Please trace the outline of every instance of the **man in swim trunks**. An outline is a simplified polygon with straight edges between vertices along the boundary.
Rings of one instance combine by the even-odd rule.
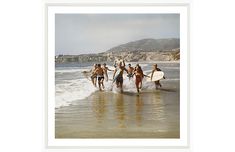
[[[129,81],[133,76],[134,68],[130,66],[132,65],[130,64],[128,64],[129,68],[128,66],[128,73],[127,77],[129,77]]]
[[[108,75],[107,71],[115,71],[110,69],[106,66],[106,63],[104,63],[102,68],[104,72],[105,80],[108,81]]]
[[[136,79],[135,83],[136,85],[137,91],[139,94],[139,89],[142,88],[142,80],[144,76],[143,72],[140,66],[138,65],[140,64],[137,64],[134,72]]]
[[[95,71],[96,74],[98,79],[99,90],[101,91],[102,89],[101,88],[101,84],[104,90],[104,83],[103,85],[104,77],[104,72],[101,66],[101,64],[99,64],[98,63],[97,68]]]
[[[123,66],[121,61],[118,65],[118,66],[114,71],[113,78],[115,82],[116,80],[116,84],[117,88],[120,87],[122,93],[123,91],[123,71],[126,71],[128,74],[128,71],[125,67],[125,63],[123,60]],[[118,74],[116,77],[116,72]]]
[[[155,64],[154,63],[152,72],[151,76],[151,80],[152,80],[153,75],[155,71],[163,71],[161,69],[157,67],[157,64]],[[161,82],[160,84],[160,80],[156,81],[154,81],[156,89],[158,89],[158,86],[162,87]],[[165,79],[164,75],[163,78]]]

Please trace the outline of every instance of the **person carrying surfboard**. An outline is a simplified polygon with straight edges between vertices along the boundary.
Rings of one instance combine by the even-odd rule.
[[[134,71],[134,74],[136,78],[135,81],[137,91],[139,94],[139,91],[142,87],[142,80],[144,76],[143,71],[139,64],[137,64]]]
[[[94,72],[97,76],[99,88],[100,92],[102,90],[101,87],[102,86],[104,90],[104,83],[103,85],[104,77],[104,72],[101,66],[101,64],[98,64],[96,70]]]
[[[160,68],[159,69],[157,64],[155,64],[154,63],[153,68],[151,75],[151,78],[150,79],[152,80],[154,72],[158,71],[162,71]],[[158,86],[162,87],[161,82],[160,84],[160,80],[156,80],[158,81],[154,81],[156,89],[158,89]],[[165,79],[165,76],[162,77]]]
[[[110,69],[106,66],[106,63],[104,63],[102,68],[104,72],[105,80],[108,81],[108,75],[107,71],[115,71]]]
[[[116,82],[116,87],[118,88],[120,87],[122,93],[123,91],[123,73],[125,70],[128,74],[128,71],[125,67],[125,62],[123,61],[121,62],[119,62],[117,67],[114,71],[113,78],[113,83]],[[122,64],[123,62],[123,66]]]

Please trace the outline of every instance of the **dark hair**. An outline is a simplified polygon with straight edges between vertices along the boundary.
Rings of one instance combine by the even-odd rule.
[[[106,65],[106,63],[103,63],[103,65]]]
[[[127,64],[130,66],[131,66],[131,64]]]
[[[98,67],[102,66],[100,65],[102,64],[98,64]]]

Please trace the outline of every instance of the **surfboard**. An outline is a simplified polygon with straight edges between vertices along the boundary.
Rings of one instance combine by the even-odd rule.
[[[113,83],[114,83],[120,74],[121,70],[122,69],[118,69],[115,74],[113,81]]]
[[[152,80],[151,79],[151,75],[152,73],[148,74],[149,78],[148,76],[147,81],[157,81],[162,79],[164,76],[164,72],[160,71],[155,71],[153,74]]]

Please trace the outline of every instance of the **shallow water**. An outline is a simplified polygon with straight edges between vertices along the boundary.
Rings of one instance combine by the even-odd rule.
[[[68,64],[56,64],[55,75],[55,102],[56,108],[59,108],[63,106],[67,106],[75,101],[80,99],[84,99],[89,96],[93,93],[99,89],[97,88],[96,88],[92,85],[90,80],[88,79],[90,75],[85,75],[81,72],[84,71],[89,70],[92,68],[92,64],[83,64],[72,63]],[[179,63],[159,63],[158,65],[164,72],[167,79],[163,81],[172,81],[179,80]],[[134,92],[136,92],[134,81],[135,80],[129,81],[128,79],[124,79],[124,90]],[[146,75],[150,73],[152,68],[152,63],[140,63],[144,72]],[[146,78],[143,81],[143,89],[150,90],[154,88],[154,84],[152,83],[146,82]],[[105,86],[107,91],[111,90],[112,86],[112,82],[111,81],[107,82],[105,80]],[[113,78],[113,73],[112,71],[108,71],[109,78]],[[111,64],[107,66],[111,69],[114,69]],[[136,63],[130,63],[134,66],[135,66]],[[124,73],[125,77],[126,73]]]
[[[178,88],[179,82],[175,82],[170,84],[174,86],[170,86],[163,83],[165,89],[153,91],[144,91],[139,94],[131,92],[118,93],[106,92],[96,92],[86,99],[77,101],[69,106],[60,108],[56,110],[55,122],[56,128],[55,127],[56,138],[179,138],[179,92]]]
[[[73,64],[72,66],[68,65],[61,65],[56,67],[56,93],[55,134],[56,138],[179,138],[180,134],[180,127],[179,123],[180,117],[179,111],[180,103],[179,99],[180,93],[179,88],[180,84],[179,75],[179,63],[158,63],[159,67],[164,71],[166,78],[165,80],[161,80],[162,86],[159,90],[155,90],[154,82],[148,82],[144,79],[141,93],[137,95],[134,80],[124,79],[124,93],[120,93],[112,83],[111,81],[105,83],[105,91],[99,92],[97,88],[93,87],[90,81],[84,77],[81,72],[90,69],[92,65],[81,65]],[[141,65],[146,75],[151,71],[151,63],[142,63]],[[112,72],[109,72],[109,77],[112,77]],[[114,87],[111,92],[112,85]]]

